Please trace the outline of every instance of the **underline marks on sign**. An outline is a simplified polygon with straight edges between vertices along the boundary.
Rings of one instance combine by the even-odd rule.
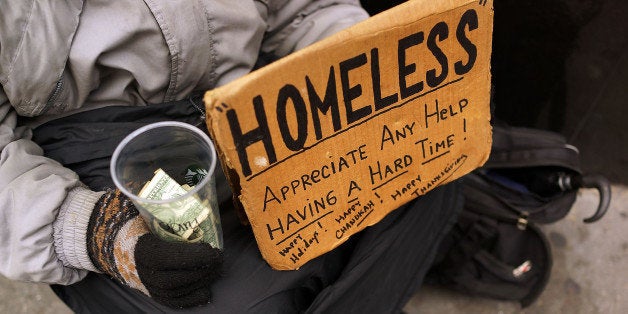
[[[330,211],[322,215],[316,219],[310,222],[306,225],[300,228],[283,239],[277,243],[276,244],[277,246],[289,239],[304,229],[315,223],[319,222],[319,220],[320,220],[328,215],[333,213],[333,211]]]
[[[366,222],[367,217],[372,213],[373,213],[374,209],[371,208],[362,218],[356,225],[356,227],[359,227],[365,220]]]
[[[387,184],[399,177],[403,175],[409,171],[407,170],[404,171],[399,173],[393,177],[384,182],[377,186],[371,189],[374,191]]]
[[[451,152],[448,150],[427,160],[424,161],[420,164],[424,165],[433,161]]]
[[[458,82],[462,80],[465,77],[461,77],[456,79],[425,92],[417,95],[406,100],[394,106],[392,106],[373,115],[366,119],[348,127],[329,136],[321,139],[315,143],[309,146],[305,147],[301,150],[285,157],[270,165],[264,169],[258,172],[247,177],[245,181],[249,181],[271,169],[296,156],[303,153],[319,144],[344,133],[369,121],[379,116],[392,110],[400,108],[413,101],[436,91],[440,89]]]

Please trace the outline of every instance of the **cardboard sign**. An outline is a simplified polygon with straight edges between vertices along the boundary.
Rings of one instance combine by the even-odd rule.
[[[207,124],[232,185],[248,217],[263,257],[274,269],[292,270],[341,244],[352,235],[382,219],[385,215],[411,200],[461,176],[482,165],[490,153],[491,137],[489,102],[490,84],[490,60],[493,16],[492,1],[463,0],[443,1],[420,0],[407,2],[245,76],[229,84],[206,93]]]

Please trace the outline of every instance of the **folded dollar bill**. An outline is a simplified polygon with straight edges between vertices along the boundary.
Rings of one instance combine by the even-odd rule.
[[[190,195],[183,198],[178,198],[186,194],[188,190],[193,188],[186,185],[187,189],[180,185],[166,173],[162,169],[158,169],[151,180],[144,185],[138,196],[145,199],[156,200],[173,200],[169,202],[151,203],[143,203],[141,207],[148,211],[150,217],[147,223],[153,232],[164,240],[173,241],[196,242],[205,242],[217,248],[222,248],[222,233],[219,213],[217,208],[213,208],[210,200],[202,200],[196,195]]]

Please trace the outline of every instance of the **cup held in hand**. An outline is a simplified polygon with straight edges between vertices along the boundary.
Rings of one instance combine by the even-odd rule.
[[[215,185],[216,151],[209,137],[196,127],[182,122],[169,121],[150,124],[135,131],[122,140],[114,152],[111,162],[111,173],[113,181],[120,190],[131,199],[154,234],[167,241],[206,242],[217,248],[223,248],[222,232]]]

